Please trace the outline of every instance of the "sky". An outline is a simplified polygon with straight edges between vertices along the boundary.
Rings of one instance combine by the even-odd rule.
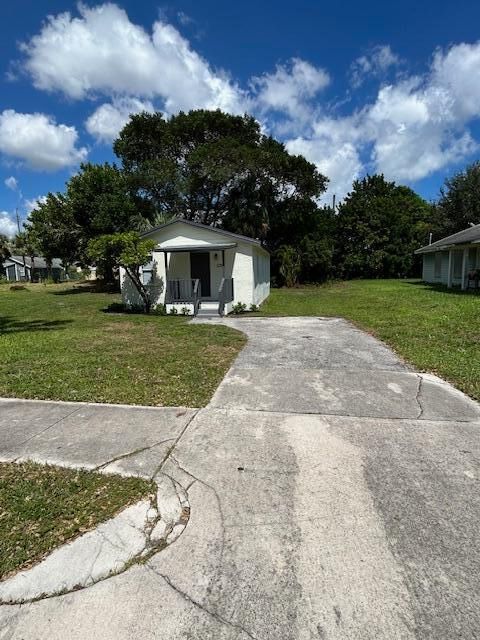
[[[380,171],[390,180],[409,185],[429,201],[437,197],[444,178],[480,158],[480,3],[470,0],[451,2],[427,0],[326,2],[299,0],[295,2],[246,0],[241,3],[184,0],[167,4],[134,0],[100,4],[59,1],[18,0],[0,5],[0,233],[15,234],[17,208],[22,221],[48,192],[60,191],[82,162],[114,161],[111,142],[133,112],[158,110],[167,115],[195,108],[219,108],[232,113],[252,113],[261,123],[264,131],[283,141],[290,152],[303,154],[331,180],[322,200],[329,203],[334,193],[339,201],[350,191],[353,180]]]

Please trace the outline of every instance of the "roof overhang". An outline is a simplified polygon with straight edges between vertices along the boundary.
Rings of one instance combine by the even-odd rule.
[[[195,253],[202,252],[219,251],[234,248],[237,246],[237,243],[223,243],[221,244],[194,244],[171,246],[159,246],[155,247],[154,251],[166,253],[173,253],[188,252]]]

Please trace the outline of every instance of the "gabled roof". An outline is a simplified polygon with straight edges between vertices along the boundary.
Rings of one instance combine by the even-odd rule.
[[[146,237],[177,223],[181,223],[186,225],[211,231],[222,235],[234,238],[238,240],[256,245],[264,249],[262,246],[260,241],[256,239],[227,231],[223,229],[201,224],[199,223],[181,218],[174,218],[168,222],[141,234],[142,237]]]
[[[40,256],[35,256],[34,261],[34,269],[46,269],[47,265],[45,259]],[[17,255],[11,255],[5,262],[11,261],[18,264],[23,267],[24,263],[23,256]],[[52,268],[62,268],[62,264],[61,259],[57,258],[52,258]],[[32,267],[32,262],[31,257],[25,256],[25,265],[28,269]]]
[[[415,251],[416,254],[425,253],[448,249],[451,245],[460,245],[474,243],[480,243],[480,224],[478,224],[439,240],[429,245],[423,247]]]

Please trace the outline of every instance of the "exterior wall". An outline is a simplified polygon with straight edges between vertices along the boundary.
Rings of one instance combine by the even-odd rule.
[[[422,279],[426,282],[448,285],[449,251],[445,250],[440,252],[430,253],[423,254],[423,264]],[[462,277],[461,272],[463,264],[464,247],[457,249],[452,249],[452,275],[451,282],[453,286],[462,286]],[[468,254],[466,268],[467,274],[471,269],[480,268],[480,248],[475,246],[467,248]],[[441,253],[441,271],[440,276],[435,276],[435,256]]]
[[[254,298],[254,304],[259,305],[269,296],[270,290],[270,257],[266,252],[254,247],[253,252],[254,291],[253,300]]]

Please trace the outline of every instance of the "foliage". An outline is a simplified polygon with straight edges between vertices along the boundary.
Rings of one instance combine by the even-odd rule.
[[[27,567],[41,559],[56,547],[91,529],[99,523],[113,516],[123,508],[151,494],[155,489],[154,484],[143,479],[101,474],[79,469],[75,470],[39,464],[33,462],[13,463],[1,462],[0,467],[0,494],[2,498],[2,516],[0,520],[0,538],[2,542],[2,552],[0,556],[0,577],[4,577],[15,570]]]
[[[315,201],[325,191],[328,180],[304,157],[290,154],[282,143],[262,134],[259,123],[248,115],[236,116],[217,111],[196,110],[176,115],[167,120],[159,113],[133,115],[114,144],[114,149],[122,164],[138,197],[146,201],[163,220],[176,216],[260,239],[269,250],[273,252],[283,245],[297,246],[306,235],[313,240],[318,237],[317,229],[324,219],[324,214]],[[304,259],[309,268],[315,267],[318,251],[310,250]],[[322,247],[319,252],[323,256],[326,249]]]
[[[190,308],[186,306],[183,306],[181,309],[181,314],[185,316],[191,315],[190,314]]]
[[[24,237],[26,246],[30,247],[30,255],[38,253],[44,257],[47,264],[51,266],[53,258],[60,258],[65,269],[67,269],[78,260],[81,260],[84,254],[84,240],[80,226],[75,222],[69,200],[65,195],[49,193],[44,202],[39,202],[34,210],[30,214],[28,222],[25,226],[26,230]]]
[[[175,306],[172,306],[169,312],[170,315],[176,315],[178,314],[178,310],[177,309]]]
[[[145,312],[149,314],[152,304],[150,290],[142,281],[142,266],[149,262],[151,253],[156,243],[152,240],[142,240],[136,232],[124,232],[105,235],[92,239],[88,246],[88,254],[93,261],[98,264],[107,263],[115,266],[124,268],[127,275],[137,290],[144,304]]]
[[[234,359],[246,341],[245,335],[228,327],[192,324],[184,317],[157,316],[157,307],[153,314],[125,314],[104,312],[110,304],[122,302],[118,293],[97,292],[95,285],[89,283],[73,287],[66,283],[53,286],[30,284],[27,291],[11,293],[8,287],[0,284],[0,397],[9,397],[141,405],[202,407],[206,405]]]
[[[480,331],[479,299],[477,294],[451,290],[444,287],[427,285],[418,281],[398,280],[356,280],[337,284],[289,289],[274,289],[260,309],[263,316],[324,316],[343,317],[362,327],[390,345],[399,355],[421,370],[432,372],[445,378],[476,400],[480,400],[480,359],[478,355],[478,338]]]
[[[398,186],[393,182],[387,182],[382,175],[373,175],[354,182],[352,191],[339,206],[336,235],[337,239],[335,260],[339,276],[348,278],[357,277],[403,277],[411,275],[414,270],[414,250],[426,243],[430,226],[432,214],[431,206],[406,186]]]
[[[247,309],[247,305],[245,303],[239,302],[232,306],[232,313],[236,315],[244,314]]]
[[[286,286],[291,287],[297,284],[299,275],[301,270],[301,259],[298,250],[292,246],[288,245],[283,245],[277,250],[275,257],[279,264],[279,272],[283,279]]]
[[[10,257],[11,253],[10,249],[10,245],[8,239],[4,234],[0,234],[0,265]]]
[[[252,312],[258,312],[259,310],[259,306],[255,304],[251,304],[249,308],[249,311]]]
[[[446,179],[440,191],[440,197],[437,205],[440,229],[433,239],[437,240],[467,228],[472,224],[480,224],[480,160],[461,171]]]

